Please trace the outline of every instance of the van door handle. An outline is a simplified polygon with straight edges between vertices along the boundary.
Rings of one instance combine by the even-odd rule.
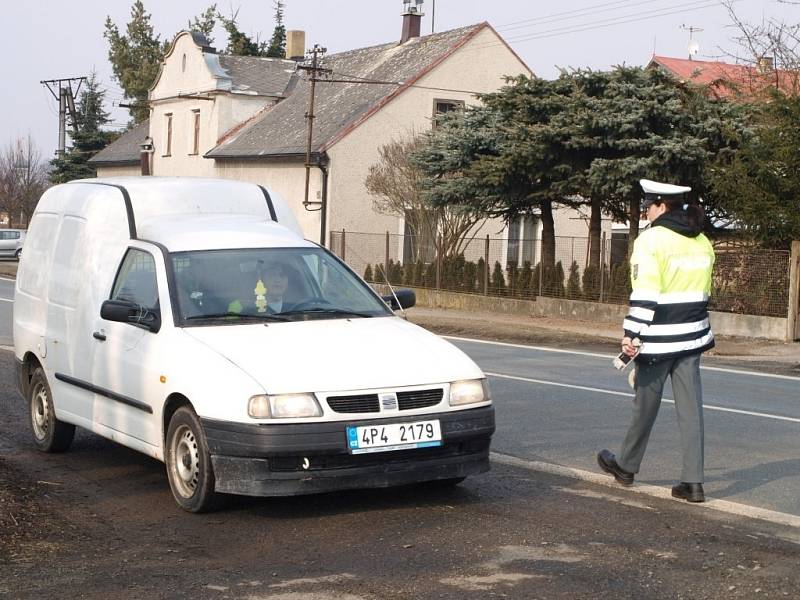
[[[94,338],[100,341],[105,341],[106,337],[105,333],[96,331],[92,333],[93,337]]]

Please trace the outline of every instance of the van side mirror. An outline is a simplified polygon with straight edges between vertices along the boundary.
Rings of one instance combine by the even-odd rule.
[[[145,308],[138,304],[123,300],[105,300],[101,306],[101,311],[100,316],[105,320],[132,324],[146,329],[154,333],[158,332],[161,324],[160,315],[155,311]]]
[[[398,310],[401,308],[405,309],[415,306],[416,302],[416,296],[414,290],[410,289],[396,289],[394,295],[391,294],[382,296],[382,299],[389,305],[392,310]],[[397,299],[394,298],[396,294]]]

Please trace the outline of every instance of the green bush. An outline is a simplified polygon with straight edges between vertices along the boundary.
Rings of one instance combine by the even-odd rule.
[[[530,261],[525,261],[522,268],[518,270],[517,279],[517,289],[520,296],[528,297],[532,295],[531,292],[532,292],[533,272]]]
[[[583,298],[586,300],[597,301],[599,297],[599,269],[593,265],[589,265],[584,269],[582,286],[583,292]]]
[[[494,295],[506,295],[506,283],[502,267],[500,263],[496,260],[491,278],[490,287]]]
[[[369,282],[373,282],[373,270],[371,265],[367,264],[363,277],[365,281]]]
[[[475,292],[477,289],[476,283],[477,279],[476,275],[477,273],[477,269],[476,264],[468,260],[464,265],[462,282],[463,290],[464,292],[471,293]]]
[[[579,275],[579,267],[577,262],[573,261],[570,267],[569,276],[566,288],[566,297],[570,299],[581,299],[581,287]]]
[[[484,279],[487,267],[486,262],[483,257],[480,257],[477,263],[476,286],[478,291],[488,293],[488,290],[484,290]]]

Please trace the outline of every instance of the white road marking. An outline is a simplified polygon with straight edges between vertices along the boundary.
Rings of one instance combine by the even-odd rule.
[[[534,471],[576,479],[613,488],[620,491],[627,491],[665,499],[673,500],[693,507],[711,509],[735,515],[758,519],[795,528],[800,528],[800,516],[723,500],[713,499],[708,497],[704,503],[688,503],[682,500],[672,498],[670,489],[646,484],[635,483],[631,486],[620,486],[611,476],[539,461],[527,460],[496,452],[491,452],[490,456],[493,461],[498,463]]]
[[[8,302],[13,303],[14,300],[13,299],[5,298],[0,297],[0,301]]]
[[[580,390],[626,397],[633,398],[635,394],[605,389],[551,381],[509,375],[489,372],[484,372],[487,376],[539,384]],[[800,423],[800,418],[744,410],[705,404],[703,409],[708,410],[731,413],[796,423]],[[674,404],[674,400],[667,398],[663,398],[662,402]]]
[[[15,282],[16,280],[12,278],[0,277],[0,281],[4,281]]]
[[[534,346],[510,343],[453,336],[440,336],[446,339],[475,343],[532,350],[554,353],[560,353],[609,359],[613,359],[616,355],[612,354],[598,353]],[[700,369],[711,371],[736,374],[796,381],[800,381],[800,377],[796,376],[774,374],[744,370],[707,366],[701,365]]]

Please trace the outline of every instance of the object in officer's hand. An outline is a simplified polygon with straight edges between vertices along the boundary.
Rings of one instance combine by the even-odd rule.
[[[618,356],[614,358],[613,363],[614,367],[618,370],[623,370],[633,361],[634,357],[621,352]]]
[[[636,349],[636,353],[632,356],[627,355],[624,351],[619,354],[613,361],[613,365],[616,369],[621,371],[625,369],[633,360],[638,354],[641,344],[640,338],[635,338],[630,342]]]

